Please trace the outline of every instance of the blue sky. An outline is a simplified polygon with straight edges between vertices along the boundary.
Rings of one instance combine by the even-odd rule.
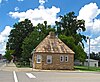
[[[26,18],[30,19],[32,21],[33,25],[36,25],[37,23],[41,23],[45,20],[49,21],[48,22],[48,24],[54,25],[54,22],[58,20],[58,21],[60,20],[58,16],[61,15],[63,15],[69,12],[74,11],[76,16],[78,16],[78,19],[84,19],[86,21],[85,26],[86,24],[86,29],[87,29],[85,33],[82,33],[85,35],[90,37],[91,39],[91,53],[92,51],[96,52],[100,51],[100,1],[98,0],[0,0],[0,39],[0,53],[3,53],[3,55],[5,51],[5,47],[8,37],[8,36],[13,26],[16,22],[24,20]],[[88,52],[88,43],[85,43],[85,51]]]

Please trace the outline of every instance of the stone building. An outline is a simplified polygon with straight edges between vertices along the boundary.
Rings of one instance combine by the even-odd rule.
[[[33,54],[33,68],[36,69],[73,69],[74,63],[74,52],[66,45],[58,38],[55,36],[54,32],[50,32],[48,36],[35,48],[32,54]]]

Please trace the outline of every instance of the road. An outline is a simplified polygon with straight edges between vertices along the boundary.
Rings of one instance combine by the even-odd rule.
[[[0,71],[2,67],[6,62],[3,62],[3,60],[0,60]]]
[[[0,71],[0,82],[100,82],[100,73],[92,72],[93,73],[78,72],[19,72],[11,71],[13,72],[9,71],[10,72],[4,71]]]

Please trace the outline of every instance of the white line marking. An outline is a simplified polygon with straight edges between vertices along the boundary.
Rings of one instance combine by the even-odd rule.
[[[33,74],[29,73],[26,73],[26,75],[30,78],[36,78]]]
[[[13,71],[14,78],[15,82],[18,82],[17,76],[15,71]]]

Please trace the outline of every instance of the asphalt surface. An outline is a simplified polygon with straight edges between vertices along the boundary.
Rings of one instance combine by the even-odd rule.
[[[0,60],[0,71],[5,65],[7,63],[2,61],[4,60]]]
[[[85,73],[80,72],[15,72],[17,77],[17,82],[100,82],[100,73],[94,73],[96,72],[91,73],[87,73],[83,72]],[[0,71],[0,82],[16,82],[14,76],[13,72],[9,71]],[[25,73],[29,73],[35,77],[36,78],[32,78],[32,76],[27,76],[27,74]]]
[[[42,70],[44,71],[40,70],[32,70],[31,68],[29,69],[27,68],[19,69],[12,63],[11,63],[7,65],[2,67],[2,70],[0,70],[0,82],[100,82],[100,72],[88,72],[72,71],[68,71],[54,70],[55,71],[47,70]]]

